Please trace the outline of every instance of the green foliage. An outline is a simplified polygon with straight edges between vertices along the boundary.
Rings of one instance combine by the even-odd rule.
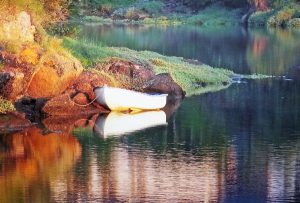
[[[296,1],[293,0],[270,0],[269,2],[272,8],[281,8],[287,5],[289,5],[294,2]]]
[[[184,22],[176,18],[170,18],[163,16],[155,18],[145,18],[142,22],[143,24],[154,25],[168,26],[171,25],[180,25],[184,23]]]
[[[24,11],[24,10],[30,13],[34,18],[37,21],[45,23],[51,23],[65,19],[68,14],[68,12],[69,0],[8,0],[10,1],[4,0],[0,0],[0,12],[6,11],[13,12],[17,12]],[[14,13],[9,13],[12,14]]]
[[[112,23],[112,20],[110,19],[106,19],[102,17],[96,16],[85,16],[81,19],[85,22],[92,22],[90,23],[95,22],[95,23],[106,22],[104,23],[108,22]]]
[[[92,6],[98,8],[102,5],[106,5],[111,7],[114,8],[118,8],[130,5],[136,2],[136,0],[86,0],[82,2],[83,6]]]
[[[200,11],[197,15],[193,15],[193,16],[187,19],[187,23],[191,24],[204,25],[221,25],[234,24],[238,24],[241,17],[241,10],[239,9],[228,9],[220,5],[212,5]]]
[[[289,28],[290,27],[295,27],[300,28],[300,18],[296,18],[289,20],[287,24]]]
[[[264,12],[260,11],[258,11],[256,12],[250,16],[249,20],[248,21],[249,25],[254,26],[262,26],[266,25],[266,24],[268,20],[274,13],[274,11],[268,11]]]
[[[291,20],[296,12],[297,11],[293,8],[285,7],[284,8],[275,13],[275,14],[268,19],[267,24],[269,26],[277,27],[278,26],[285,26],[289,20]]]
[[[4,114],[6,113],[15,111],[14,105],[9,101],[0,96],[0,114]]]
[[[78,26],[66,23],[58,23],[47,27],[46,29],[47,33],[48,33],[53,36],[65,36],[72,37],[76,36],[79,32],[79,30]]]
[[[300,16],[300,7],[297,3],[296,5],[292,0],[288,1],[272,1],[273,3],[271,4],[274,9],[268,10],[270,11],[260,12],[262,11],[256,12],[250,16],[249,20],[249,24],[253,26],[259,26],[266,25],[270,27],[279,27],[292,26],[296,24],[297,20],[293,21],[294,18],[299,18]]]

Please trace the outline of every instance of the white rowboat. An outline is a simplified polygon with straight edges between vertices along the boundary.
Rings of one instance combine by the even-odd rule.
[[[159,109],[163,108],[166,104],[168,94],[149,94],[118,88],[103,86],[105,87],[99,87],[94,90],[98,103],[107,107],[111,110],[114,111],[139,110],[152,110]]]
[[[128,114],[120,112],[111,112],[107,115],[101,115],[98,117],[94,126],[94,131],[101,135],[101,137],[106,138],[110,136],[118,136],[131,133],[137,131],[156,126],[165,125],[167,124],[166,119],[166,115],[164,111],[144,111],[146,112],[132,113],[128,113]]]

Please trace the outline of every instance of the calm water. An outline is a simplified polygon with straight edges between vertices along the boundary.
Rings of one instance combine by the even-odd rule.
[[[212,65],[230,68],[239,73],[250,73],[254,72],[278,75],[287,75],[287,79],[272,79],[234,84],[224,91],[186,98],[180,106],[176,103],[172,104],[165,110],[168,124],[130,133],[124,136],[106,136],[101,130],[101,121],[108,121],[111,115],[97,115],[63,122],[58,118],[49,118],[43,121],[43,128],[33,127],[17,132],[0,135],[0,202],[129,202],[276,202],[300,202],[300,70],[295,66],[299,64],[300,43],[298,39],[300,34],[295,31],[261,30],[247,32],[241,29],[208,30],[190,27],[167,28],[87,26],[81,36],[96,43],[101,38],[109,45],[121,45],[141,50],[150,49],[169,55],[175,55],[198,59]],[[121,131],[130,126],[128,121],[120,119],[115,127]]]

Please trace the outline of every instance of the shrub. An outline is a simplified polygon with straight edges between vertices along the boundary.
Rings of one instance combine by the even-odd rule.
[[[0,114],[4,114],[6,113],[15,111],[15,108],[13,104],[9,101],[0,96]]]
[[[207,7],[199,12],[197,15],[193,15],[193,16],[187,19],[187,22],[191,24],[202,25],[202,24],[207,25],[219,25],[236,24],[238,23],[240,18],[241,18],[241,10],[239,9],[228,9],[221,5],[213,5],[208,7]]]
[[[280,10],[277,12],[267,20],[267,25],[270,26],[276,27],[279,26],[285,26],[290,19],[292,19],[292,18],[296,11],[292,8],[282,8],[284,9]]]
[[[288,27],[298,27],[299,29],[300,25],[300,18],[296,18],[289,20],[287,24]]]

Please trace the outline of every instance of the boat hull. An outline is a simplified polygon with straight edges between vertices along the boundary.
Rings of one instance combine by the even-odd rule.
[[[107,107],[111,110],[114,111],[138,110],[152,110],[159,109],[163,108],[166,104],[167,98],[167,94],[152,95],[144,93],[128,90],[119,88],[107,87],[99,87],[94,90],[95,94],[96,94],[97,100],[98,103]]]

